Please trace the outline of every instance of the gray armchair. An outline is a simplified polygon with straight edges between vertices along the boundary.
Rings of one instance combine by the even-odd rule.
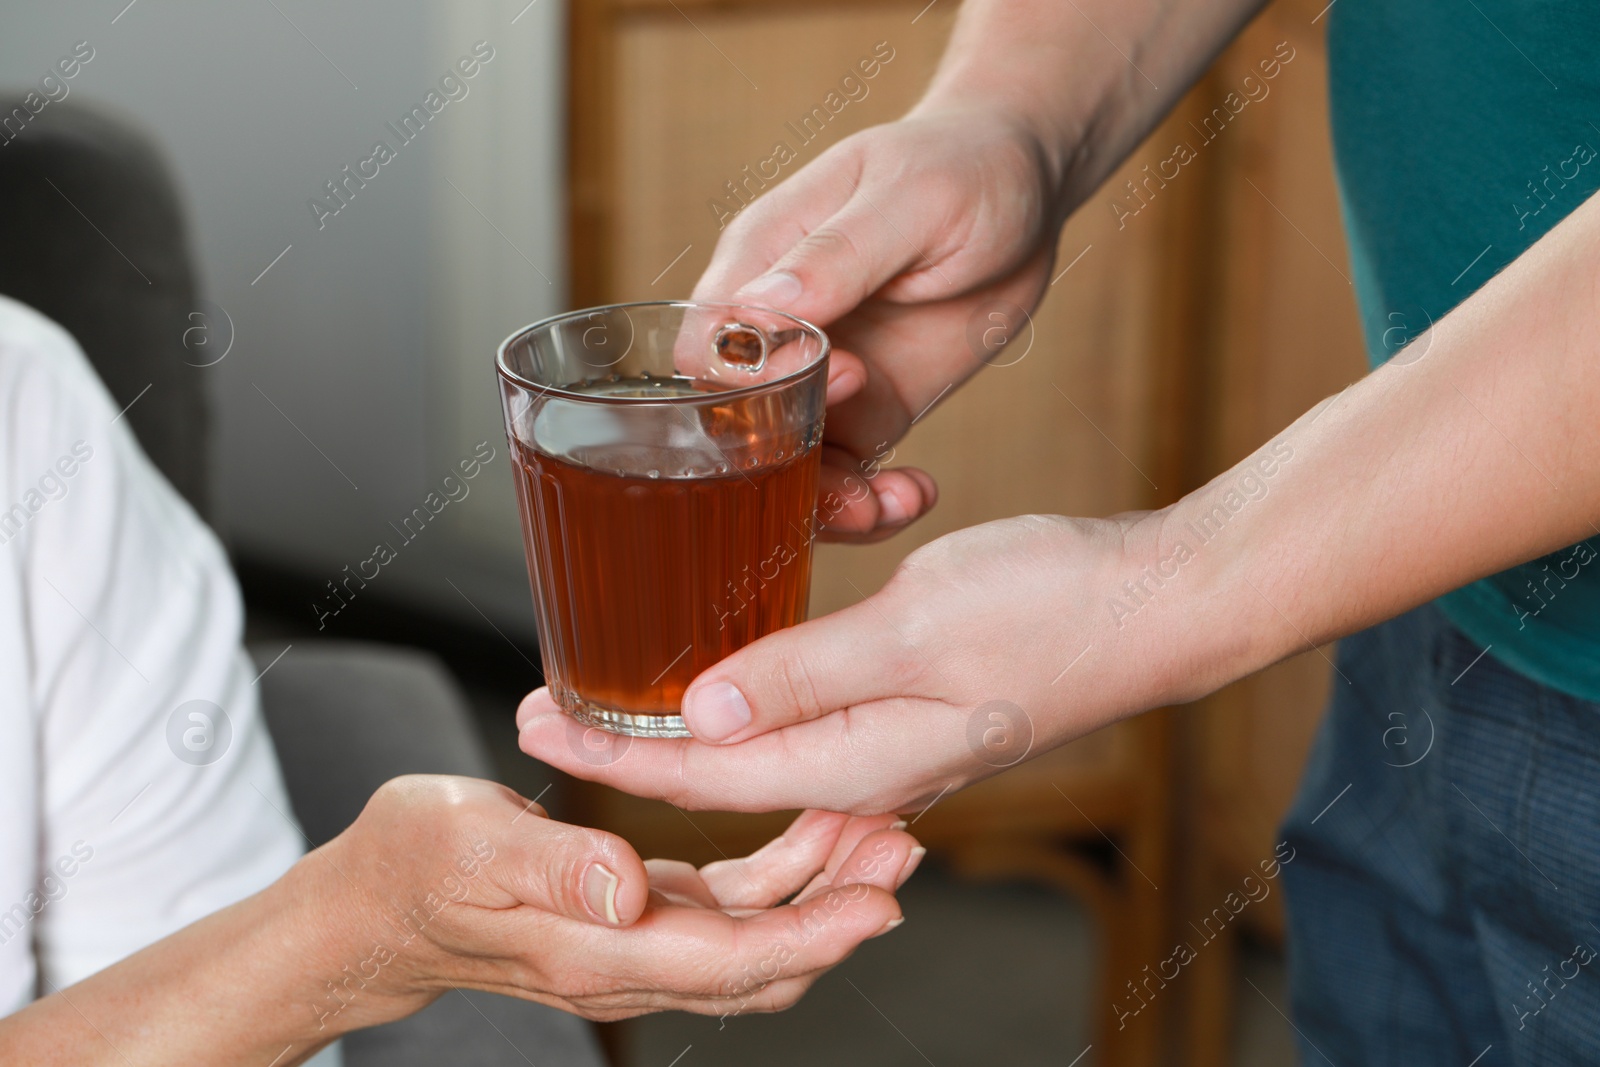
[[[149,389],[127,416],[146,453],[205,518],[207,406],[199,371],[186,363],[182,339],[196,305],[195,284],[177,192],[157,149],[125,121],[76,103],[52,103],[0,152],[0,202],[7,206],[7,225],[0,229],[0,292],[33,306],[65,327],[83,347],[120,406]],[[304,644],[262,677],[262,701],[297,818],[312,844],[321,844],[349,825],[378,784],[401,773],[426,772],[491,777],[490,764],[455,683],[435,656],[412,650],[364,643],[327,641]],[[358,1033],[344,1040],[346,1067],[420,1067],[442,1063],[596,1065],[603,1063],[592,1029],[575,1018],[535,1004],[487,994],[452,992],[408,1020]],[[0,98],[0,115],[9,115],[21,98]]]
[[[456,683],[437,659],[424,652],[361,642],[333,641],[297,648],[261,678],[263,706],[298,820],[309,840],[317,846],[341,832],[355,818],[373,791],[387,779],[406,773],[443,773],[490,778],[490,764]],[[448,993],[428,1009],[406,1020],[352,1034],[344,1040],[345,1067],[407,1067],[426,1064],[597,1065],[602,1062],[591,1028],[573,1016],[506,997],[472,991]],[[274,647],[251,651],[263,669],[280,650]]]

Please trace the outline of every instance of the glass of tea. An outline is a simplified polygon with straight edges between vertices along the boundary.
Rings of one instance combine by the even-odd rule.
[[[555,701],[582,723],[634,736],[690,737],[680,714],[682,694],[698,673],[752,641],[806,617],[829,351],[827,336],[811,324],[767,308],[691,302],[617,304],[553,317],[519,330],[499,346],[497,363],[546,678]]]

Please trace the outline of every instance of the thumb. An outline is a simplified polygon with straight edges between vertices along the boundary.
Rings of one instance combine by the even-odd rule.
[[[508,861],[499,867],[503,888],[525,904],[575,920],[609,926],[626,926],[637,920],[644,910],[649,890],[647,870],[635,851],[624,839],[607,832],[560,823],[530,813],[506,834]]]
[[[741,286],[732,302],[766,305],[826,327],[848,313],[907,268],[915,265],[932,266],[920,252],[915,220],[907,218],[898,227],[858,190],[840,210],[811,230],[763,274]]]
[[[923,664],[915,649],[904,642],[871,599],[845,609],[777,632],[755,642],[702,673],[684,693],[682,717],[697,740],[713,743],[733,743],[872,700],[902,695]]]

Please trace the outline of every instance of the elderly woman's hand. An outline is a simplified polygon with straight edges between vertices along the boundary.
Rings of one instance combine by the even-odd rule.
[[[923,854],[893,816],[861,817],[805,812],[777,839],[749,857],[700,867],[669,860],[642,861],[625,841],[609,833],[553,822],[539,807],[505,787],[472,779],[416,776],[393,780],[378,791],[355,824],[293,872],[322,903],[331,944],[342,948],[306,974],[306,996],[322,1026],[365,1026],[410,1013],[453,986],[483,989],[548,1003],[595,1019],[617,1019],[665,1008],[717,1015],[782,1009],[794,1003],[818,976],[901,919],[893,894]]]
[[[860,818],[808,811],[758,854],[698,868],[670,861],[643,861],[615,835],[553,822],[539,806],[490,781],[412,775],[381,786],[354,825],[261,892],[202,919],[110,967],[0,1020],[0,1060],[52,1067],[120,1067],[129,1063],[296,1065],[346,1032],[408,1016],[448,990],[471,987],[539,1001],[598,1019],[615,1019],[667,1008],[722,1016],[791,1006],[819,975],[901,919],[892,892],[911,874],[923,852],[892,816]]]

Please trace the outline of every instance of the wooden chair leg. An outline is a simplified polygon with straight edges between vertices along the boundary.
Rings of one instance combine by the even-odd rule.
[[[1231,925],[1200,948],[1196,957],[1185,969],[1190,972],[1184,981],[1186,994],[1183,1004],[1183,1018],[1179,1029],[1184,1051],[1183,1062],[1194,1067],[1225,1067],[1232,1062],[1239,967],[1238,932]]]
[[[1107,928],[1107,945],[1102,957],[1101,996],[1103,1003],[1096,1043],[1099,1067],[1155,1067],[1165,1061],[1166,1048],[1179,1005],[1175,988],[1160,975],[1160,964],[1171,952],[1167,919],[1169,908],[1158,885],[1164,884],[1165,863],[1158,857],[1149,857],[1150,868],[1119,854],[1114,914]],[[1145,851],[1128,842],[1129,852]]]
[[[1100,1067],[1156,1067],[1169,1061],[1174,1037],[1174,1020],[1181,1017],[1180,989],[1162,975],[1162,963],[1173,953],[1173,919],[1180,893],[1175,852],[1175,763],[1174,708],[1150,712],[1137,724],[1144,749],[1141,765],[1148,784],[1138,788],[1139,809],[1125,821],[1115,852],[1116,915],[1114,944],[1108,942],[1101,984],[1108,1003],[1101,1021]]]

